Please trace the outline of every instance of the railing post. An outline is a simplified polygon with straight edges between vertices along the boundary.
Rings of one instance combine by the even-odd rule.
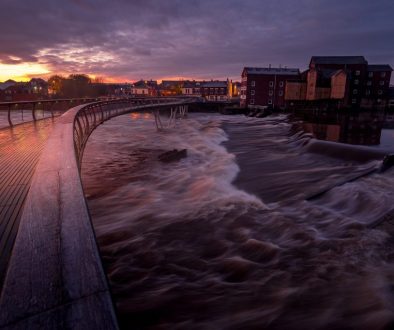
[[[36,104],[34,101],[33,104],[32,113],[33,121],[37,121],[36,120],[35,112]]]
[[[11,104],[9,104],[8,107],[8,121],[10,126],[11,126],[12,128],[13,124],[11,120]]]

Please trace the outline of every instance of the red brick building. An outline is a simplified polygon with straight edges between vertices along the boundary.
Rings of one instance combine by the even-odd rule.
[[[301,79],[294,81],[288,83],[286,90],[286,100],[288,105],[297,108],[347,108],[383,108],[387,107],[389,98],[389,86],[392,69],[389,65],[369,65],[363,56],[313,56],[310,61],[309,69],[301,75]]]
[[[390,65],[367,65],[368,72],[365,80],[364,87],[363,96],[361,100],[361,107],[384,107],[388,106],[390,97],[390,84],[391,74],[393,70]]]
[[[228,89],[229,85],[228,81],[212,81],[208,82],[203,82],[202,81],[200,89],[202,98],[203,96],[206,100],[213,101],[227,101],[228,99]]]
[[[297,79],[300,75],[299,69],[291,68],[270,68],[272,67],[265,68],[245,67],[242,73],[241,91],[240,98],[240,103],[241,107],[256,106],[254,105],[266,106],[274,108],[285,108],[285,93],[286,81],[292,79]]]

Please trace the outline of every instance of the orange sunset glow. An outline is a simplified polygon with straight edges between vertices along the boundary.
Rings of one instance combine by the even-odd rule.
[[[0,81],[4,81],[8,79],[12,79],[18,81],[27,81],[33,76],[41,76],[49,74],[50,72],[44,65],[36,63],[31,63],[9,64],[4,64],[0,62]]]

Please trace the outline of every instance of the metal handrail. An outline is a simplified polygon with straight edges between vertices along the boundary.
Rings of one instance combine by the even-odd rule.
[[[60,324],[66,328],[118,329],[117,323],[107,282],[102,266],[88,209],[85,200],[80,177],[80,167],[84,148],[89,137],[95,128],[108,119],[128,112],[165,109],[194,102],[193,100],[171,99],[157,99],[134,100],[130,99],[102,101],[74,107],[60,117],[48,140],[35,170],[30,188],[23,209],[19,227],[0,298],[0,328],[6,327],[37,329],[55,327]]]

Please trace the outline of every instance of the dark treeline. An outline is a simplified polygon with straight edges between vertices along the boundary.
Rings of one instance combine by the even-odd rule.
[[[107,94],[107,88],[105,84],[103,84],[101,79],[97,79],[93,80],[88,76],[84,74],[71,74],[66,78],[59,75],[51,76],[48,80],[48,87],[54,97],[61,98],[72,98],[95,97],[102,96]]]

